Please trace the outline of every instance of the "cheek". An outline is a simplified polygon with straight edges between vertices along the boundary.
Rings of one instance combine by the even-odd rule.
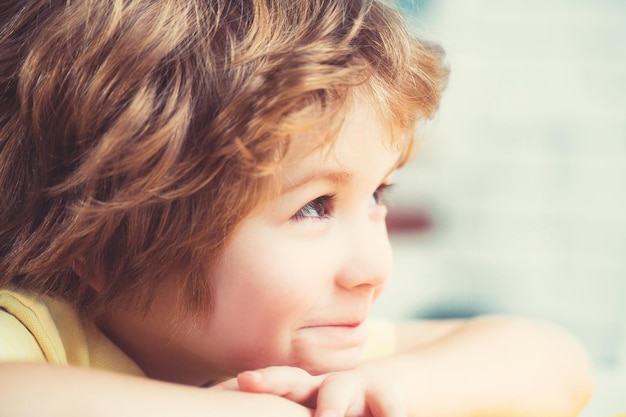
[[[255,324],[263,324],[266,328],[285,324],[289,321],[295,322],[302,316],[315,307],[325,291],[320,279],[316,279],[315,265],[298,264],[297,261],[283,262],[280,268],[270,268],[259,256],[255,262],[247,261],[241,264],[237,272],[224,277],[226,281],[216,287],[216,306],[222,306],[220,317],[225,315],[242,325],[246,323]]]
[[[219,340],[219,356],[229,363],[237,371],[267,367],[273,365],[289,365],[292,357],[292,349],[293,331],[302,317],[308,314],[303,308],[305,304],[295,302],[296,298],[281,294],[271,296],[259,291],[258,287],[250,285],[247,289],[241,289],[225,298],[222,303],[216,303],[215,317],[210,328],[211,338]]]
[[[332,267],[322,245],[313,245],[308,242],[299,242],[287,239],[281,239],[273,236],[264,240],[267,244],[261,245],[242,244],[233,246],[230,251],[226,252],[213,280],[214,288],[221,294],[215,300],[228,299],[230,304],[235,303],[239,306],[246,306],[246,310],[256,309],[260,316],[304,310],[313,306],[318,298],[332,286],[333,278]]]
[[[331,289],[323,276],[331,276],[319,262],[314,262],[309,258],[296,257],[296,253],[302,253],[301,249],[284,251],[279,255],[265,247],[246,255],[240,251],[237,259],[225,257],[223,267],[216,269],[213,277],[215,306],[211,329],[212,336],[220,339],[223,352],[240,369],[249,369],[278,364],[289,364],[293,355],[293,331],[323,305]]]

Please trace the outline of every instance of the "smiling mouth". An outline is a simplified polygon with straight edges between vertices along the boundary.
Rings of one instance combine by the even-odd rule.
[[[348,348],[355,348],[363,345],[367,337],[367,324],[363,321],[357,321],[355,322],[343,322],[318,324],[307,326],[301,328],[302,334],[309,342],[313,342],[316,345],[323,346],[330,349],[338,349],[342,350]]]
[[[303,327],[304,329],[319,328],[356,328],[362,325],[364,323],[361,321],[357,322],[335,323],[322,324],[312,325]]]
[[[328,327],[347,328],[355,328],[360,326],[360,323],[355,323],[357,324],[338,324],[328,325]]]

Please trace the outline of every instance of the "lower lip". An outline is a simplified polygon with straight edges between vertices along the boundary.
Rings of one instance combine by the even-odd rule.
[[[301,330],[305,331],[308,336],[318,340],[319,343],[326,345],[337,347],[354,347],[364,345],[367,335],[367,329],[365,324],[361,323],[357,324],[322,325],[306,327]]]

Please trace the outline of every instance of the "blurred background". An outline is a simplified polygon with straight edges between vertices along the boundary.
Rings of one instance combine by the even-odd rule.
[[[400,1],[416,33],[443,46],[451,71],[449,85],[436,119],[427,126],[420,155],[394,178],[390,227],[396,262],[393,279],[376,307],[376,315],[397,319],[406,318],[470,317],[481,313],[512,313],[549,319],[572,331],[588,348],[594,364],[597,391],[582,417],[610,417],[626,413],[626,0],[430,0]]]

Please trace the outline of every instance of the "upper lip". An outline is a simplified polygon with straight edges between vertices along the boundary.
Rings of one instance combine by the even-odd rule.
[[[341,304],[341,310],[335,310],[334,314],[330,314],[320,317],[305,321],[303,328],[326,327],[358,327],[366,320],[372,303],[372,296],[355,300],[357,302],[345,302]]]

